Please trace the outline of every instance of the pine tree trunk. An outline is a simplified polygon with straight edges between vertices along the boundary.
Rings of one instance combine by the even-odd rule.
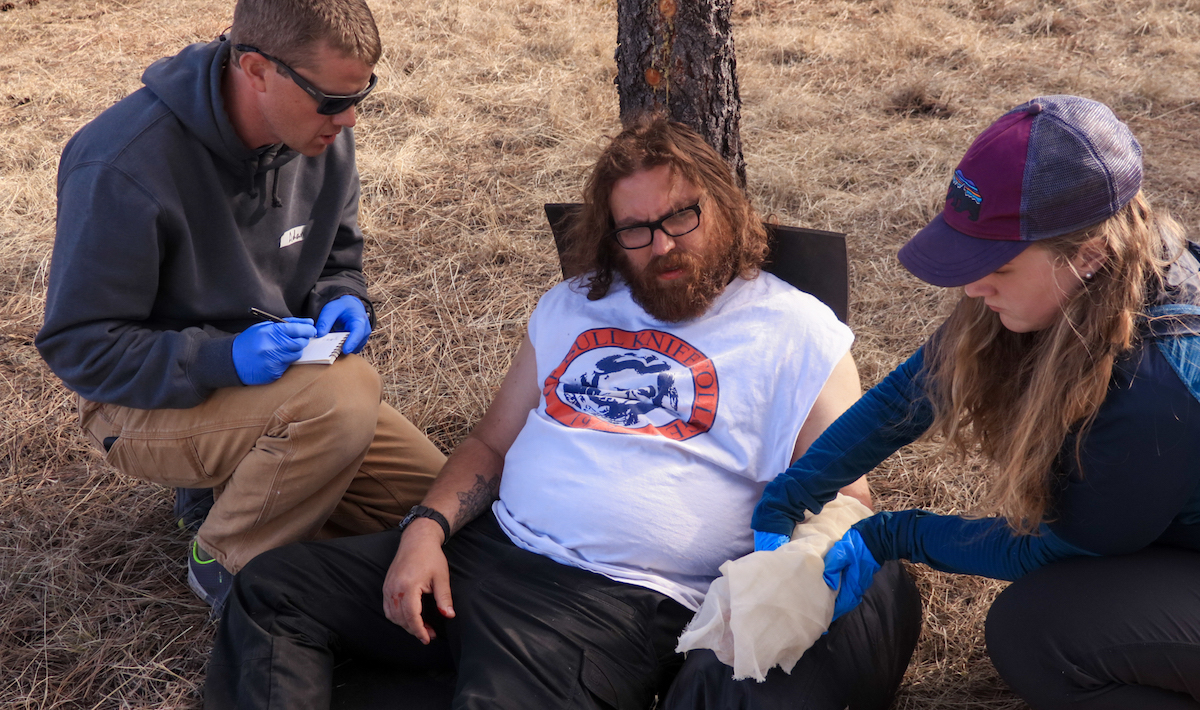
[[[745,169],[740,140],[740,100],[730,19],[733,0],[617,0],[618,18],[617,79],[620,101],[620,113],[623,120],[648,110],[663,110],[674,120],[687,124],[699,132],[726,159],[741,185],[745,185]]]

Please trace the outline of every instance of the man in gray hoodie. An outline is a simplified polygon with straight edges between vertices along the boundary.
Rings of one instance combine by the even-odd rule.
[[[44,323],[35,343],[51,368],[79,397],[81,424],[113,466],[130,475],[177,488],[212,488],[216,499],[189,552],[189,584],[218,614],[234,573],[261,551],[300,539],[379,531],[396,525],[423,495],[445,458],[411,423],[382,401],[381,378],[359,355],[375,323],[362,271],[363,236],[356,222],[360,188],[354,153],[355,106],[374,88],[381,45],[371,12],[363,0],[239,0],[229,38],[193,45],[148,67],[143,86],[83,127],[64,148],[58,175],[58,219]],[[310,339],[332,331],[348,332],[343,355],[333,365],[292,365]],[[249,313],[252,307],[279,316],[264,323]]]

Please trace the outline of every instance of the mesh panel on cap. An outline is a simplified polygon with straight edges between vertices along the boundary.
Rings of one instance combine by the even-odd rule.
[[[1022,239],[1037,240],[1069,233],[1101,222],[1114,214],[1137,193],[1142,176],[1141,150],[1131,133],[1103,104],[1074,97],[1042,97],[1035,101],[1044,107],[1032,125],[1022,197]]]

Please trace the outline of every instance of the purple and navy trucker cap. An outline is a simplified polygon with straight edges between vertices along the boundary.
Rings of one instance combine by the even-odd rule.
[[[1098,224],[1115,214],[1137,194],[1142,180],[1142,149],[1130,131],[1104,104],[1075,96],[1059,95],[1035,98],[1004,115],[975,139],[952,175],[943,212],[904,245],[897,256],[912,274],[931,284],[944,287],[960,286],[978,280],[1007,263],[1034,241],[1067,234]]]

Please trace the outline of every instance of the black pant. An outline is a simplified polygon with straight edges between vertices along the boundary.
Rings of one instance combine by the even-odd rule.
[[[1077,558],[1048,565],[1013,583],[998,597],[987,617],[986,638],[991,659],[1004,679],[1033,709],[1115,710],[1119,709],[1200,710],[1200,552],[1154,546],[1132,555],[1097,558]]]
[[[789,675],[778,668],[771,669],[761,684],[752,679],[733,681],[731,668],[721,663],[711,650],[691,651],[666,700],[665,710],[705,709],[720,710],[781,708],[844,710],[882,710],[888,707],[901,682],[921,631],[921,598],[911,578],[898,562],[888,562],[881,568],[860,605],[840,619],[802,656]]]
[[[334,657],[349,657],[411,669],[457,669],[453,708],[648,708],[656,695],[663,695],[683,659],[672,650],[692,612],[662,594],[561,564],[515,547],[499,528],[492,514],[486,514],[457,533],[446,546],[456,618],[445,621],[428,604],[425,615],[439,636],[427,647],[382,615],[382,583],[399,541],[396,532],[287,546],[258,556],[237,576],[215,644],[206,687],[206,708],[328,708]],[[871,627],[853,647],[861,654],[896,642],[895,630]],[[841,648],[839,628],[855,628],[857,623],[840,621],[821,644]],[[721,675],[692,653],[688,662],[714,678]],[[800,703],[805,699],[789,697],[787,707],[827,707]],[[903,672],[903,666],[888,680],[891,693]],[[890,605],[881,587],[879,605]]]

